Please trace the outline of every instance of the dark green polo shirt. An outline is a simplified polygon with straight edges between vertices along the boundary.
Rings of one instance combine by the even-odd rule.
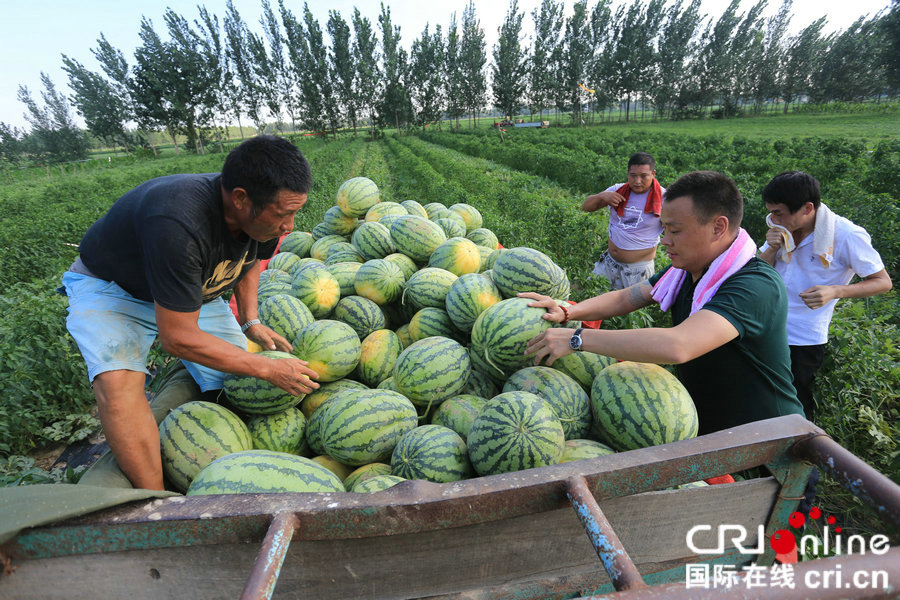
[[[747,264],[724,282],[714,296],[701,310],[710,310],[727,319],[738,332],[738,337],[711,352],[676,367],[678,377],[688,390],[698,410],[700,435],[759,420],[795,413],[804,415],[792,382],[790,355],[786,335],[787,298],[783,281],[774,268],[758,258],[752,258]],[[674,326],[689,318],[695,284],[688,273],[671,309]],[[667,268],[650,278],[651,285],[655,285]]]

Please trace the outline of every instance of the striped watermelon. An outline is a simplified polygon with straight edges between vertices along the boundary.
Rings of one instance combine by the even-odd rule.
[[[306,419],[301,411],[294,406],[281,412],[267,415],[255,415],[247,420],[247,426],[253,442],[253,448],[300,455],[308,449],[305,435]]]
[[[418,202],[414,200],[405,200],[400,203],[407,211],[408,214],[428,218],[428,214],[424,207]]]
[[[348,216],[344,214],[338,206],[334,206],[326,210],[322,221],[326,226],[329,232],[339,235],[346,236],[352,234],[358,225],[358,221],[356,217]]]
[[[292,339],[305,327],[313,322],[315,318],[305,304],[299,299],[288,294],[278,294],[265,299],[259,306],[258,315],[261,322],[268,327],[288,340]]]
[[[483,223],[483,219],[481,213],[474,207],[468,204],[462,203],[457,203],[449,207],[450,210],[462,217],[466,225],[467,233],[474,231],[482,227]]]
[[[413,341],[409,333],[409,324],[404,324],[397,328],[396,332],[399,338],[404,349],[410,346],[413,342]]]
[[[417,309],[428,307],[444,309],[446,297],[453,283],[458,280],[458,276],[444,269],[433,267],[425,267],[415,273],[406,281],[403,292],[402,300],[404,304],[410,304]]]
[[[473,395],[485,398],[491,398],[499,393],[498,388],[490,378],[475,369],[473,364],[473,368],[470,372],[466,383],[461,392],[463,394]],[[470,351],[470,359],[472,354]]]
[[[287,252],[292,253],[302,258],[308,257],[312,245],[315,241],[311,233],[298,231],[293,231],[284,237],[279,247],[280,252]]]
[[[487,398],[469,394],[461,394],[447,399],[440,404],[431,418],[431,423],[449,428],[461,436],[463,440],[467,439],[469,431],[477,416],[488,402]]]
[[[324,467],[309,459],[291,454],[266,450],[244,450],[222,457],[211,463],[198,474],[187,491],[187,495],[247,493],[322,492],[329,493],[345,491],[340,479]]]
[[[546,254],[531,248],[520,247],[505,250],[498,256],[492,267],[492,279],[503,296],[507,298],[515,297],[518,292],[535,292],[553,297],[553,292],[559,289],[561,279],[566,278],[565,272],[559,267]]]
[[[316,240],[310,249],[310,258],[313,258],[323,262],[327,258],[328,252],[331,246],[338,243],[348,243],[348,238],[344,236],[335,234],[328,234],[326,236]]]
[[[613,448],[622,451],[658,445],[695,437],[698,431],[698,415],[690,395],[676,377],[658,365],[628,361],[614,364],[602,370],[595,378],[592,386],[591,397],[595,424],[603,440],[608,441]]]
[[[551,368],[558,370],[577,381],[586,392],[590,394],[592,385],[596,375],[608,366],[615,363],[616,359],[590,352],[574,352],[555,360]]]
[[[466,230],[464,224],[455,219],[454,218],[443,218],[434,219],[434,222],[440,226],[448,238],[465,236]]]
[[[268,269],[261,272],[259,276],[259,287],[274,280],[276,281],[290,283],[291,279],[290,274],[284,272],[276,269]]]
[[[355,276],[362,264],[359,262],[337,262],[325,267],[338,282],[341,296],[343,297],[355,294]]]
[[[395,332],[387,329],[380,329],[372,332],[364,338],[361,344],[361,355],[355,374],[362,382],[371,387],[377,386],[386,379],[392,376],[393,367],[403,348],[400,338]]]
[[[231,405],[244,413],[265,415],[280,412],[297,405],[303,399],[303,395],[295,396],[266,380],[250,375],[238,375],[227,373],[224,378],[223,389]],[[295,359],[296,357],[288,353],[274,350],[260,352],[258,355],[277,360],[286,359]]]
[[[532,362],[534,358],[524,355],[528,341],[552,326],[543,316],[546,312],[544,308],[527,306],[532,300],[525,298],[510,298],[493,305],[480,314],[473,325],[471,337],[473,348],[482,352],[487,362],[498,371],[516,370]]]
[[[502,297],[494,284],[487,278],[479,274],[473,273],[463,275],[453,282],[445,298],[445,308],[453,324],[462,331],[470,332],[478,316],[488,308],[501,301]]]
[[[384,257],[384,259],[398,266],[401,270],[404,276],[404,281],[408,280],[418,269],[418,267],[413,260],[404,254],[395,252]]]
[[[342,483],[354,469],[327,455],[320,455],[312,457],[312,460],[318,464],[326,468],[337,476]]]
[[[355,248],[350,249],[340,248],[330,252],[324,263],[326,267],[343,262],[354,262],[362,264],[364,260],[362,256]]]
[[[168,479],[178,491],[185,492],[197,474],[205,467],[216,459],[238,451],[251,449],[253,443],[247,426],[236,414],[217,404],[203,401],[190,401],[174,409],[164,418],[159,427],[163,471]]]
[[[388,489],[406,480],[401,477],[392,475],[380,475],[362,480],[355,484],[351,491],[355,493],[377,493]]]
[[[434,250],[447,239],[443,229],[438,225],[429,220],[418,216],[409,215],[400,217],[392,223],[390,228],[392,240],[398,251],[408,256],[418,263],[425,264]]]
[[[591,405],[589,396],[575,380],[559,371],[546,366],[531,366],[519,370],[509,377],[502,390],[506,392],[519,390],[534,393],[543,399],[555,414],[562,424],[566,439],[578,439],[587,437],[591,427]]]
[[[541,398],[528,392],[514,391],[500,394],[489,401],[481,411],[472,425],[467,438],[470,459],[477,473],[483,476],[557,464],[564,450],[565,440],[562,426],[552,411]]]
[[[320,265],[316,263],[311,263],[294,273],[291,284],[291,294],[299,299],[307,306],[314,317],[318,319],[328,316],[337,304],[341,296],[339,283],[324,265]]]
[[[564,463],[583,459],[594,458],[615,453],[615,450],[604,444],[590,439],[571,439],[566,441],[562,457],[559,462]]]
[[[391,215],[405,216],[409,214],[405,208],[398,203],[394,202],[382,202],[371,207],[366,213],[364,220],[367,222],[377,222],[383,217]]]
[[[459,341],[466,336],[455,327],[446,311],[439,308],[427,307],[416,312],[408,324],[408,330],[411,341],[418,341],[428,337],[439,336],[454,339]]]
[[[470,359],[464,347],[454,340],[443,337],[429,337],[413,343],[400,354],[395,364],[393,372],[394,382],[400,392],[418,406],[436,405],[445,399],[458,393],[465,384],[470,367]]]
[[[482,272],[483,273],[489,270],[493,271],[492,270],[497,258],[504,252],[508,249],[502,248],[498,248],[491,253],[483,265],[484,269]]]
[[[390,231],[387,227],[379,222],[364,222],[354,231],[351,239],[351,243],[365,260],[379,259],[395,252],[396,250],[392,241]]]
[[[333,318],[351,326],[361,340],[365,339],[369,334],[377,330],[385,328],[386,324],[385,316],[378,304],[361,296],[352,295],[342,298],[334,309]]]
[[[457,222],[465,228],[466,227],[466,223],[463,217],[459,214],[445,207],[434,210],[429,216],[430,220],[435,221],[442,219],[448,219]]]
[[[483,228],[477,228],[467,233],[466,237],[477,245],[487,247],[493,250],[497,250],[499,247],[499,241],[495,233],[489,229]]]
[[[340,321],[326,319],[315,321],[303,329],[292,342],[294,355],[306,361],[309,367],[317,373],[319,382],[331,382],[346,376],[355,369],[360,357],[361,347],[360,339],[352,327]]]
[[[483,246],[476,246],[479,252],[480,263],[479,268],[477,272],[481,273],[488,269],[492,264],[492,260],[494,257],[494,253],[495,251]]]
[[[329,231],[327,226],[323,223],[317,223],[312,229],[311,233],[314,240],[317,241],[323,238],[333,234]]]
[[[286,281],[280,277],[269,277],[268,280],[260,285],[257,291],[257,301],[260,305],[270,298],[277,295],[284,294],[292,294],[292,288],[291,281]],[[271,272],[283,274],[289,279],[290,277],[285,272],[274,270]],[[269,272],[268,270],[263,273]]]
[[[473,372],[477,372],[485,377],[498,389],[502,388],[508,378],[516,369],[501,369],[489,363],[484,356],[483,351],[475,348],[471,345],[466,349],[470,357]],[[497,394],[486,395],[483,397],[492,397]]]
[[[376,184],[370,179],[363,177],[354,177],[344,182],[337,191],[336,204],[345,215],[356,218],[361,217],[373,206],[380,202],[380,193]]]
[[[384,379],[377,385],[377,389],[383,389],[392,391],[400,393],[394,384],[394,380],[392,376]]]
[[[325,402],[339,392],[347,390],[360,390],[369,389],[366,385],[360,382],[348,379],[341,379],[331,382],[325,382],[321,383],[319,388],[314,390],[304,398],[300,406],[301,411],[306,419],[310,420],[315,410]]]
[[[301,259],[292,265],[291,270],[289,274],[291,278],[299,271],[312,265],[317,265],[324,266],[324,261],[311,257],[301,258]],[[268,272],[267,270],[262,273]]]
[[[320,409],[324,411],[321,432],[321,443],[327,454],[348,465],[359,466],[373,462],[386,462],[390,457],[395,445],[404,434],[418,425],[418,419],[415,408],[406,397],[396,392],[382,389],[374,389],[336,395]]]
[[[420,479],[440,483],[462,480],[471,476],[472,470],[468,460],[466,443],[460,435],[451,429],[438,425],[431,424],[420,426],[404,434],[395,447],[391,459],[392,474],[408,479]]]
[[[349,241],[339,241],[341,242],[336,242],[329,245],[324,249],[325,257],[324,261],[327,261],[329,257],[337,253],[345,252],[350,253],[361,258],[361,255],[356,248]],[[365,262],[360,260],[357,262]]]
[[[434,267],[446,270],[458,276],[470,273],[477,273],[480,269],[482,262],[481,254],[474,242],[462,237],[453,237],[438,246],[431,255],[428,263],[429,267]]]
[[[367,464],[359,467],[350,473],[343,481],[345,488],[349,493],[356,484],[367,479],[381,475],[391,475],[391,466],[386,463],[376,463]]]
[[[354,279],[354,286],[357,295],[367,298],[379,305],[384,305],[399,299],[403,291],[403,286],[405,278],[400,267],[389,260],[383,259],[372,259],[362,264]]]
[[[394,222],[400,218],[408,215],[389,214],[381,217],[377,222],[383,225],[389,229]]]
[[[284,252],[282,251],[272,257],[267,266],[267,269],[273,269],[282,271],[286,273],[290,273],[291,267],[301,259],[298,255],[288,252]]]
[[[429,219],[433,219],[436,212],[440,210],[447,209],[447,206],[439,202],[432,202],[427,204],[422,207],[425,209]]]

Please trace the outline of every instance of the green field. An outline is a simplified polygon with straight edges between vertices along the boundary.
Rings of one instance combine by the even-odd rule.
[[[495,130],[432,128],[414,137],[389,134],[373,143],[365,136],[340,135],[337,140],[301,139],[298,143],[312,165],[314,184],[307,206],[298,216],[296,227],[309,232],[333,203],[338,186],[352,176],[368,176],[380,186],[383,200],[473,204],[483,214],[485,223],[506,247],[529,246],[544,251],[568,272],[577,301],[603,289],[589,269],[606,239],[605,217],[580,211],[582,197],[623,179],[628,154],[642,149],[656,155],[663,185],[684,172],[697,169],[717,169],[736,179],[746,199],[744,226],[759,243],[763,234],[765,211],[758,194],[774,174],[787,169],[806,169],[822,181],[824,202],[869,230],[895,282],[900,278],[900,140],[896,113],[816,116],[795,114],[716,121],[610,123],[587,128],[511,129],[503,142]],[[0,390],[0,475],[13,482],[31,464],[21,456],[91,434],[96,425],[89,415],[94,403],[80,357],[64,327],[66,300],[55,292],[61,274],[76,256],[76,245],[87,228],[121,194],[146,179],[172,173],[218,171],[224,155],[186,155],[139,159],[120,156],[74,170],[19,173],[0,184],[0,345]],[[896,291],[866,301],[843,301],[836,312],[828,356],[819,378],[820,425],[845,446],[900,482],[900,399],[900,313]],[[869,517],[849,495],[827,487],[833,511],[864,526]],[[668,317],[657,310],[645,310],[627,319],[612,320],[610,327],[665,325]]]

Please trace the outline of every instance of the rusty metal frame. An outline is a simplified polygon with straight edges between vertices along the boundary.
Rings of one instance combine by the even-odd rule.
[[[783,488],[766,525],[767,535],[784,524],[799,500],[813,464],[833,475],[890,522],[900,524],[900,488],[827,437],[824,432],[801,417],[794,415],[746,425],[685,441],[544,468],[442,484],[411,480],[378,494],[260,494],[178,497],[155,502],[152,516],[134,504],[23,532],[0,549],[0,553],[18,560],[80,554],[253,541],[262,542],[257,562],[244,590],[244,598],[270,598],[291,540],[349,539],[439,530],[513,518],[573,506],[618,591],[625,599],[665,591],[677,597],[698,597],[694,594],[678,596],[678,584],[647,587],[597,505],[597,500],[631,495],[767,465]],[[763,555],[760,564],[771,564],[772,555]]]

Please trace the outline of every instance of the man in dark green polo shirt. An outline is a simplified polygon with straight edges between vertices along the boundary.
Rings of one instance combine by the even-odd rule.
[[[661,241],[673,263],[646,282],[586,300],[564,310],[548,297],[530,293],[519,295],[536,300],[531,305],[547,308],[545,319],[554,322],[603,319],[626,314],[655,302],[672,311],[673,327],[624,330],[575,330],[553,327],[530,341],[525,354],[535,354],[535,363],[551,364],[555,359],[575,351],[590,351],[623,360],[676,365],[678,377],[690,393],[698,410],[701,434],[767,418],[803,412],[792,383],[786,331],[787,299],[782,279],[772,267],[756,257],[755,246],[740,225],[743,214],[743,200],[734,182],[720,173],[706,171],[686,174],[667,189],[660,217],[665,232]]]

